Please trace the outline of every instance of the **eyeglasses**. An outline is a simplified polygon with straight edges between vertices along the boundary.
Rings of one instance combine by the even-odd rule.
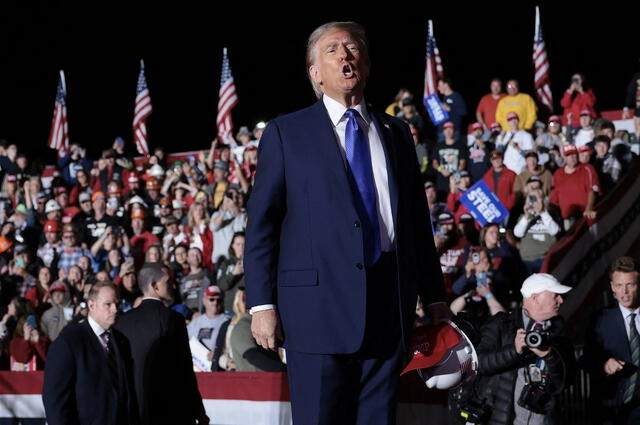
[[[212,296],[212,298],[208,298],[208,301],[211,302],[221,302],[221,299],[217,297],[213,298]]]
[[[63,239],[72,239],[76,237],[73,235],[63,235]]]

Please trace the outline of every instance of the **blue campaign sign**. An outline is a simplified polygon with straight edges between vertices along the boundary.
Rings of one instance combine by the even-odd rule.
[[[442,104],[440,100],[437,95],[433,94],[423,99],[423,101],[428,112],[431,120],[435,125],[439,125],[439,124],[448,120],[449,116],[448,112],[442,108]]]
[[[491,191],[484,181],[480,180],[463,193],[459,201],[467,208],[478,223],[482,226],[488,223],[500,223],[507,217],[508,211],[500,201],[495,193]]]

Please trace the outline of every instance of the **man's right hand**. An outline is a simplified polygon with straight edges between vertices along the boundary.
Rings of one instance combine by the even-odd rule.
[[[625,364],[625,362],[621,360],[618,360],[614,358],[611,358],[607,360],[607,361],[604,365],[604,370],[607,375],[612,375],[622,370]]]
[[[276,340],[283,340],[278,315],[276,310],[270,309],[256,312],[252,315],[251,330],[257,344],[268,350],[275,351],[277,350]]]
[[[526,347],[525,339],[526,331],[521,328],[517,330],[517,331],[514,342],[515,348],[517,353],[521,355],[523,352],[525,345]]]

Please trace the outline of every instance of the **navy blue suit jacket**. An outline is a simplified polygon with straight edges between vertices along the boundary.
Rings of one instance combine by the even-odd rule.
[[[631,360],[630,346],[623,317],[618,305],[614,307],[602,310],[596,314],[587,328],[585,342],[584,353],[580,360],[582,367],[590,373],[594,398],[604,405],[612,407],[622,405],[625,388],[628,384],[628,377],[633,372],[632,368],[626,368],[612,376],[607,376],[604,371],[604,365],[609,358],[614,358],[630,364]]]
[[[112,329],[112,341],[117,361],[119,383],[114,383],[110,371],[106,354],[87,320],[81,323],[71,323],[65,327],[49,349],[46,360],[43,390],[43,400],[48,425],[100,425],[133,424],[139,423],[137,406],[133,386],[133,378],[131,372],[131,356],[128,341],[118,330]]]
[[[262,137],[259,149],[259,165],[253,190],[248,205],[248,221],[244,265],[248,307],[265,304],[276,304],[281,318],[287,348],[303,352],[329,354],[357,352],[363,342],[366,312],[366,270],[362,267],[364,263],[362,226],[356,208],[343,157],[324,103],[320,100],[311,107],[271,120]],[[385,150],[396,239],[395,243],[398,263],[398,288],[403,336],[408,339],[415,313],[416,297],[420,293],[425,305],[445,299],[440,267],[433,240],[427,203],[419,172],[414,146],[407,125],[395,118],[367,109],[380,136]]]

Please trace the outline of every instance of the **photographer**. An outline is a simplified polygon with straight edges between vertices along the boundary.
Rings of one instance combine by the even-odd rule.
[[[549,214],[547,201],[542,191],[537,188],[528,192],[524,207],[524,212],[520,217],[514,229],[514,235],[522,240],[519,246],[519,252],[527,270],[527,275],[539,272],[546,254],[556,241],[556,235],[560,232],[561,228],[557,221]]]
[[[563,336],[563,320],[559,315],[559,308],[563,301],[561,295],[572,289],[561,284],[552,276],[547,274],[534,274],[524,281],[521,290],[524,299],[522,308],[509,313],[499,313],[488,319],[481,331],[481,342],[476,346],[479,362],[479,371],[483,384],[476,396],[491,408],[490,424],[519,424],[538,425],[554,423],[555,397],[573,377],[575,362],[572,343]]]

